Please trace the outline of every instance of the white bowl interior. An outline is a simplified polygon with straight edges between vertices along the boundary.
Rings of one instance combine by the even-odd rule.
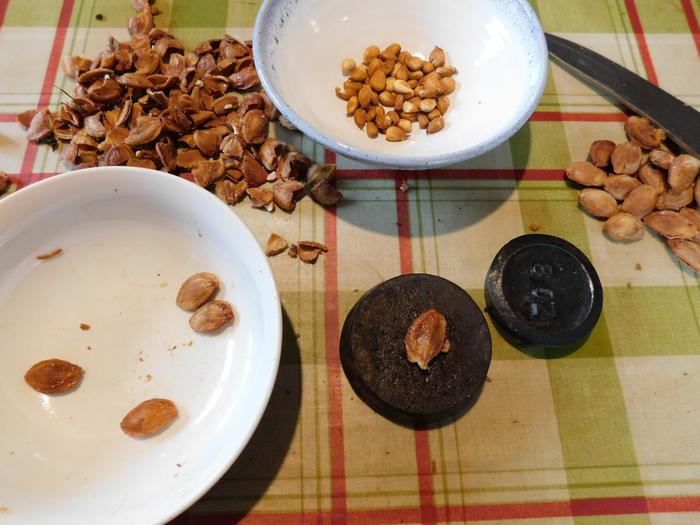
[[[342,153],[372,162],[387,163],[401,166],[443,164],[478,155],[503,142],[523,125],[541,96],[547,69],[547,51],[539,22],[523,0],[435,0],[428,2],[417,0],[267,0],[259,16],[255,35],[256,61],[266,87],[283,111],[290,108],[296,115],[286,114],[299,128],[327,145],[337,142],[335,149]],[[390,144],[382,138],[371,140],[345,114],[345,102],[335,96],[334,89],[345,81],[339,67],[343,58],[350,57],[360,63],[364,49],[372,43],[382,48],[396,41],[412,53],[426,58],[436,44],[445,50],[448,63],[458,68],[456,91],[450,97],[452,105],[446,116],[446,127],[442,132],[429,136],[416,125],[409,141]]]
[[[127,168],[98,168],[62,175],[23,190],[0,203],[0,333],[4,334],[0,357],[0,403],[4,428],[0,434],[0,506],[6,509],[0,518],[3,524],[27,523],[82,524],[160,523],[187,507],[221,476],[246,444],[265,408],[277,372],[281,335],[281,314],[276,288],[266,259],[251,233],[232,211],[207,192],[186,181],[158,172]],[[236,312],[236,323],[215,335],[196,335],[188,326],[189,315],[174,304],[178,288],[185,278],[198,271],[214,271],[223,283],[218,297],[230,300]],[[134,439],[123,434],[118,423],[134,405],[153,396],[173,399],[181,415],[165,432],[148,439]],[[50,397],[36,392],[24,383],[24,372],[37,361],[53,357],[66,359],[85,368],[85,376],[76,391]],[[60,246],[65,252],[55,259],[39,262],[34,256]],[[79,329],[80,322],[91,324],[89,332]]]

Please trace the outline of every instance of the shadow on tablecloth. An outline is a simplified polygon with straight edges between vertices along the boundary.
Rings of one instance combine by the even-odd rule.
[[[464,230],[496,212],[508,201],[516,190],[518,183],[525,176],[531,154],[531,126],[529,121],[506,143],[483,155],[456,166],[431,170],[405,170],[368,167],[343,159],[338,159],[339,188],[343,191],[344,199],[338,205],[337,212],[338,220],[366,230],[388,236],[396,236],[407,225],[412,237],[418,237],[421,231],[433,232],[437,236]],[[397,188],[404,180],[408,185],[408,190],[404,192]],[[416,224],[417,217],[424,224]]]
[[[287,314],[283,307],[283,337],[280,368],[269,403],[260,423],[244,450],[230,469],[222,478],[202,499],[220,499],[226,497],[236,501],[236,515],[245,516],[263,496],[279,471],[291,445],[301,408],[301,364],[300,351],[293,327]],[[183,525],[189,523],[189,510],[170,522],[170,525]]]

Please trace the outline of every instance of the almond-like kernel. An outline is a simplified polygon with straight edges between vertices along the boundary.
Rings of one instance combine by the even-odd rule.
[[[389,111],[386,115],[391,121],[392,125],[397,125],[400,118],[399,114],[395,111],[391,110],[393,111]]]
[[[401,141],[406,140],[408,136],[406,132],[402,129],[397,126],[390,126],[386,131],[386,137],[387,141],[393,142],[397,142]]]
[[[445,125],[444,120],[442,116],[438,116],[430,121],[426,129],[426,133],[431,134],[436,133],[442,130]]]
[[[58,359],[49,359],[34,364],[25,374],[24,378],[27,384],[35,390],[44,394],[49,394],[62,393],[70,390],[76,387],[81,378],[84,370],[79,366],[64,360]]]
[[[408,81],[408,68],[403,64],[397,64],[396,68],[396,72],[393,76],[398,80],[404,81]]]
[[[176,406],[172,401],[165,399],[154,398],[145,401],[133,408],[122,420],[120,424],[122,431],[128,435],[135,437],[144,437],[153,435],[163,430],[173,422],[178,417],[178,411]]]
[[[635,142],[645,148],[654,148],[660,145],[661,141],[665,139],[666,135],[664,131],[654,126],[647,117],[629,116],[625,123],[625,129],[630,140]]]
[[[430,309],[419,315],[411,324],[406,334],[404,342],[408,361],[412,363],[417,363],[420,368],[424,370],[428,370],[428,366],[431,361],[440,354],[449,352],[450,348],[450,342],[447,336],[447,322],[444,316],[437,309]]]
[[[410,56],[406,61],[406,65],[410,71],[414,71],[413,72],[421,70],[423,66],[423,60],[419,57],[414,56]]]
[[[358,100],[360,107],[364,108],[366,109],[370,104],[372,100],[372,89],[368,86],[363,86],[360,90],[358,94]]]
[[[428,117],[431,121],[438,118],[439,116],[440,118],[442,114],[437,108],[427,114]]]
[[[366,127],[366,132],[368,137],[372,139],[376,138],[379,134],[379,130],[377,126],[374,122],[367,122]]]
[[[648,161],[639,170],[638,175],[639,179],[642,183],[653,187],[658,195],[662,194],[666,189],[666,176],[663,171]]]
[[[694,271],[700,273],[700,244],[692,241],[675,239],[668,240],[668,246],[676,257]]]
[[[401,110],[405,113],[413,113],[418,112],[420,108],[419,104],[414,103],[416,102],[409,101],[405,101],[402,106]]]
[[[615,173],[631,175],[635,174],[638,170],[641,164],[642,158],[642,154],[640,146],[631,142],[626,142],[616,146],[611,156],[611,160],[613,167]]]
[[[404,94],[404,95],[413,96],[413,90],[410,86],[406,80],[397,79],[394,83],[393,89],[395,93]]]
[[[381,52],[378,46],[372,45],[365,49],[363,56],[363,64],[368,65],[372,59],[380,57]]]
[[[624,201],[621,208],[621,211],[632,214],[641,219],[653,211],[656,205],[657,196],[656,191],[653,187],[646,185],[641,185],[632,191]]]
[[[450,77],[457,73],[457,71],[455,67],[451,66],[443,66],[435,68],[435,70],[440,76],[445,77]]]
[[[201,272],[193,275],[184,281],[179,290],[176,299],[176,305],[186,311],[194,311],[205,303],[216,293],[220,286],[220,282],[215,274],[208,272]]]
[[[352,96],[348,101],[346,107],[346,113],[348,117],[353,116],[355,111],[360,107],[359,98],[356,96]]]
[[[456,85],[454,78],[450,77],[442,78],[441,83],[442,88],[441,90],[442,94],[448,95],[455,91]]]
[[[376,57],[371,59],[368,65],[368,74],[370,78],[371,78],[374,73],[379,70],[381,70],[382,60],[378,57]]]
[[[611,194],[615,199],[621,201],[627,198],[632,191],[641,185],[640,181],[633,177],[626,175],[616,175],[607,177],[603,186],[604,190]]]
[[[232,306],[227,301],[216,300],[206,303],[194,312],[189,321],[190,326],[195,332],[204,333],[212,332],[218,330],[233,320],[234,314]]]
[[[383,50],[380,56],[384,59],[388,59],[391,58],[396,59],[397,55],[401,52],[401,46],[397,43],[392,43]]]
[[[406,133],[410,133],[412,129],[412,125],[410,120],[404,119],[400,119],[398,123],[398,127],[405,131]]]
[[[609,218],[605,223],[603,227],[604,232],[612,239],[617,241],[630,242],[639,240],[643,237],[645,229],[643,224],[640,219],[632,214],[621,212]]]
[[[349,77],[350,80],[356,82],[364,82],[368,77],[368,68],[364,65],[360,65],[355,68],[351,73]]]
[[[449,108],[450,104],[449,99],[447,96],[441,96],[437,98],[437,108],[443,116],[446,113]]]
[[[397,112],[401,110],[406,97],[402,94],[397,94],[395,95],[394,104],[394,108]]]
[[[689,240],[694,238],[699,232],[695,224],[677,212],[668,210],[663,210],[649,214],[644,219],[644,223],[658,234],[669,239],[682,239]]]
[[[376,106],[372,106],[367,110],[366,115],[366,120],[367,122],[374,121],[376,117]]]
[[[372,75],[369,82],[371,87],[375,92],[380,93],[385,89],[386,85],[386,75],[380,70],[376,70]]]
[[[608,175],[601,169],[596,167],[589,162],[583,161],[571,163],[566,169],[566,177],[579,184],[586,186],[603,186]]]
[[[674,159],[674,155],[669,152],[659,149],[655,149],[650,152],[649,157],[649,161],[656,166],[665,170],[669,169]]]
[[[440,90],[439,87],[431,86],[430,87],[422,86],[416,92],[417,95],[422,98],[434,98],[440,94]]]
[[[700,161],[691,155],[681,154],[673,160],[668,171],[668,183],[671,189],[679,191],[687,188],[692,185],[700,171]]]
[[[354,60],[350,58],[347,58],[341,62],[341,71],[344,76],[349,76],[356,67],[356,64]]]
[[[656,208],[660,210],[678,210],[690,204],[693,200],[693,187],[692,185],[682,190],[675,190],[671,189],[659,195],[656,204]]]
[[[429,59],[432,65],[436,68],[441,67],[445,65],[445,53],[441,48],[436,46],[431,52],[429,56]]]
[[[591,188],[586,188],[580,192],[579,199],[580,205],[593,216],[601,218],[608,218],[618,213],[619,207],[614,197],[609,193],[603,190]]]
[[[395,103],[395,95],[392,93],[388,91],[382,91],[379,95],[379,100],[382,105],[389,107],[393,107]]]
[[[385,75],[389,76],[392,72],[394,68],[396,63],[395,58],[388,58],[383,60],[379,68]]]
[[[591,159],[591,161],[594,166],[602,168],[608,166],[610,163],[611,156],[616,146],[615,142],[608,140],[596,140],[591,144],[589,152]]]
[[[361,108],[360,108],[355,111],[355,112],[353,116],[355,124],[356,124],[359,129],[363,129],[367,119],[367,115],[365,109]]]
[[[433,98],[426,98],[421,101],[419,107],[420,111],[425,113],[429,113],[434,110],[437,106],[437,100]]]
[[[426,129],[430,123],[430,119],[425,115],[421,113],[417,115],[417,120],[419,124],[420,129]]]

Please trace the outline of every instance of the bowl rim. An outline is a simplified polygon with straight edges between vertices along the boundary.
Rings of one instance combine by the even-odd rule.
[[[543,50],[539,59],[541,65],[540,72],[530,96],[526,98],[525,109],[500,132],[489,140],[445,154],[430,154],[417,157],[407,157],[403,155],[380,153],[350,146],[307,123],[283,98],[268,75],[266,63],[259,58],[264,56],[263,49],[268,45],[264,35],[270,30],[264,20],[274,8],[289,0],[264,0],[257,14],[253,30],[253,53],[256,58],[256,67],[261,84],[265,91],[279,111],[299,130],[326,148],[340,155],[376,166],[384,166],[390,168],[413,169],[425,169],[449,166],[476,157],[494,149],[507,141],[524,126],[536,109],[543,94],[547,81],[549,66],[548,49],[541,21],[527,0],[511,0],[519,5],[534,28],[530,33],[535,37],[537,46]]]
[[[269,360],[270,372],[269,380],[266,385],[261,385],[261,404],[252,420],[254,424],[244,431],[239,447],[230,450],[228,455],[202,484],[187,497],[174,499],[175,505],[169,510],[165,509],[158,518],[158,523],[166,523],[178,516],[203,497],[221,478],[231,467],[249,443],[267,410],[279,371],[283,335],[282,308],[278,287],[269,261],[251,230],[235,211],[208,191],[194,183],[171,174],[146,168],[123,166],[105,166],[73,170],[55,175],[24,187],[0,199],[0,208],[21,199],[29,199],[49,186],[59,185],[69,179],[101,176],[108,172],[121,172],[119,177],[146,177],[152,180],[160,179],[164,185],[180,186],[185,191],[199,193],[211,205],[228,212],[233,222],[238,224],[241,234],[257,249],[261,265],[260,270],[264,278],[269,281],[275,308],[270,314],[267,326],[272,335],[273,354]],[[5,224],[0,230],[10,229],[13,224]]]

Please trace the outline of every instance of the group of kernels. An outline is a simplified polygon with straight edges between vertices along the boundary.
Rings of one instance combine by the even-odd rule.
[[[430,135],[445,128],[444,116],[450,105],[448,97],[455,89],[456,85],[453,75],[457,73],[456,68],[445,65],[445,52],[436,46],[426,60],[402,50],[400,44],[394,43],[382,51],[374,44],[365,49],[361,65],[349,58],[342,61],[341,68],[343,75],[347,77],[342,90],[336,87],[336,95],[347,102],[347,116],[353,118],[358,128],[364,129],[370,138],[376,138],[381,132],[390,143],[407,139],[415,122]]]
[[[606,140],[596,140],[590,147],[590,161],[575,162],[566,169],[568,179],[588,188],[582,190],[579,197],[580,206],[594,217],[606,219],[603,229],[611,239],[626,242],[639,240],[643,237],[646,225],[660,236],[667,239],[668,246],[675,256],[695,271],[700,273],[700,210],[691,207],[693,200],[700,206],[700,183],[696,183],[700,168],[700,160],[688,154],[673,155],[664,145],[665,133],[651,124],[647,118],[631,116],[625,122],[625,129],[630,141],[619,144]]]

